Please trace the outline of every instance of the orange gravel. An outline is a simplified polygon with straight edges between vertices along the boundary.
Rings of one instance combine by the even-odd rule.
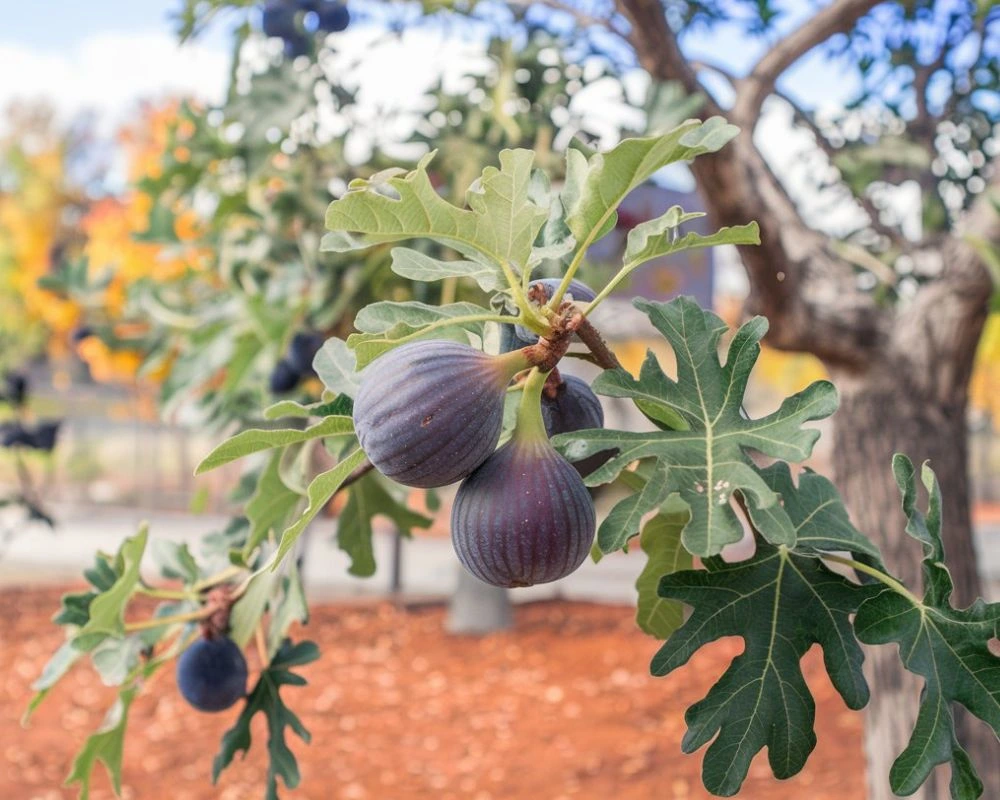
[[[709,797],[698,782],[702,755],[684,756],[680,751],[684,709],[703,694],[741,647],[739,640],[726,640],[699,654],[683,672],[659,680],[648,676],[647,665],[658,644],[635,629],[629,609],[579,603],[549,602],[518,607],[515,630],[482,638],[454,638],[443,633],[443,608],[399,609],[387,603],[326,605],[316,609],[306,632],[324,651],[322,659],[302,670],[310,686],[284,689],[284,696],[313,734],[312,746],[292,739],[304,778],[298,791],[281,791],[282,797],[315,800],[560,800],[565,797],[598,800],[690,800]],[[47,622],[59,602],[56,590],[0,593],[0,798],[7,800],[60,800],[76,793],[61,787],[74,751],[101,721],[113,695],[87,666],[78,666],[39,710],[27,731],[17,721],[30,695],[29,686],[62,635]],[[263,797],[265,727],[257,720],[254,745],[245,761],[236,761],[213,788],[208,777],[219,739],[236,714],[200,715],[186,706],[176,692],[172,673],[164,672],[133,707],[124,761],[123,797],[138,800],[240,800]],[[864,767],[861,749],[861,715],[847,710],[825,676],[816,648],[806,658],[806,676],[816,696],[819,744],[804,772],[785,783],[771,779],[763,752],[756,758],[741,796],[753,800],[840,800],[864,797]],[[92,800],[112,798],[104,773],[96,779]]]

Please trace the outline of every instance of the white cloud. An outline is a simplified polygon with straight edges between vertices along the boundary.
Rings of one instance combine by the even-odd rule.
[[[170,33],[106,32],[84,39],[69,50],[53,51],[0,41],[0,64],[4,65],[4,80],[0,82],[0,108],[15,100],[45,99],[55,107],[61,117],[67,118],[84,111],[95,111],[100,133],[108,134],[129,115],[138,101],[179,94],[191,95],[210,101],[222,100],[228,79],[228,53],[197,43],[181,46]]]

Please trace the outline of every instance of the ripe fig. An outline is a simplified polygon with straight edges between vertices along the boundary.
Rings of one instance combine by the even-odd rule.
[[[319,30],[326,32],[339,32],[345,30],[348,26],[350,22],[350,13],[346,5],[338,2],[327,2],[322,4],[318,11],[319,20],[318,25]]]
[[[526,386],[514,438],[491,456],[462,483],[454,501],[451,520],[453,544],[460,561],[467,570],[484,582],[502,587],[520,587],[557,580],[576,570],[588,554],[595,534],[596,520],[593,502],[579,474],[549,443],[539,412],[537,396]]]
[[[324,343],[324,335],[314,332],[300,332],[295,334],[290,344],[285,360],[302,375],[314,375],[313,361],[318,351]]]
[[[537,334],[521,325],[501,325],[501,340],[500,353],[507,352],[535,344],[539,338]],[[596,295],[592,289],[580,281],[573,279],[564,298],[587,302],[594,300]],[[551,298],[562,281],[558,278],[546,278],[533,281],[528,286],[544,286],[547,298]]]
[[[265,36],[286,38],[295,37],[298,33],[295,23],[295,7],[279,0],[272,0],[262,7],[261,28]]]
[[[276,395],[286,393],[292,391],[299,383],[302,377],[302,373],[286,359],[284,358],[277,362],[269,378],[269,385],[271,393]]]
[[[549,436],[580,430],[604,427],[604,414],[599,400],[586,382],[574,376],[563,376],[563,382],[556,390],[555,398],[543,393],[541,400],[541,410],[546,430]],[[586,476],[602,465],[615,454],[615,450],[609,449],[591,455],[572,463],[581,476]]]
[[[494,357],[457,342],[432,340],[409,343],[382,355],[363,372],[353,411],[356,433],[369,459],[381,473],[400,483],[419,488],[439,487],[461,480],[493,453],[500,436],[506,387],[515,373],[529,366],[524,355],[519,352]]]
[[[246,695],[247,675],[247,663],[239,647],[228,637],[201,638],[182,653],[177,663],[177,681],[180,692],[186,701],[196,709],[207,712],[217,712],[230,708]]]

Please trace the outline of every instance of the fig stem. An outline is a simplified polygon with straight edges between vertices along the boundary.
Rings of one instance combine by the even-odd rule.
[[[523,391],[518,410],[514,436],[520,439],[534,439],[542,441],[548,441],[548,437],[541,411],[541,395],[549,374],[536,367],[531,370],[523,384]]]
[[[177,624],[190,621],[203,620],[215,613],[218,609],[211,605],[207,605],[195,611],[179,614],[166,616],[124,624],[125,632],[132,632]]]
[[[609,348],[598,330],[585,316],[581,315],[579,324],[576,331],[577,335],[584,343],[595,357],[596,363],[604,369],[622,369],[621,365],[614,353]]]

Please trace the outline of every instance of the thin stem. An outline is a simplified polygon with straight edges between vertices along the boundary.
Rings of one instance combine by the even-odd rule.
[[[244,568],[233,565],[209,577],[192,584],[192,591],[198,593],[206,589],[208,589],[237,577],[246,571]]]
[[[523,438],[538,438],[546,442],[548,438],[541,412],[541,394],[549,374],[536,367],[531,370],[522,386],[523,392],[518,409],[514,437]]]
[[[131,632],[145,630],[205,619],[218,610],[212,606],[205,606],[195,611],[156,618],[125,624],[124,628],[126,632]]]
[[[197,600],[196,595],[193,591],[158,589],[144,586],[140,586],[136,591],[139,594],[153,598],[165,600]]]
[[[902,583],[878,569],[852,559],[825,553],[821,553],[820,558],[850,567],[859,572],[869,575],[885,585],[917,606],[922,606],[924,602],[910,592]]]
[[[255,644],[261,664],[261,669],[266,669],[269,662],[268,651],[265,640],[262,621],[258,620],[255,630]]]
[[[600,333],[586,318],[582,316],[582,321],[576,331],[577,335],[590,350],[597,364],[604,369],[618,369],[622,368],[615,354],[608,347]]]

